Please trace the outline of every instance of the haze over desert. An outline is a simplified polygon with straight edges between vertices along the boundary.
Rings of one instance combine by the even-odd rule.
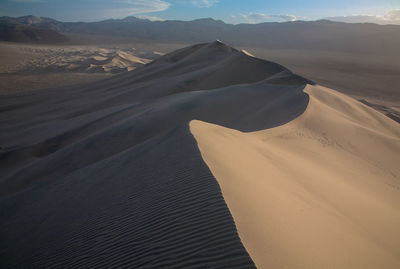
[[[96,20],[97,13],[86,8],[94,3],[73,1],[62,3],[65,10],[61,12],[41,2],[2,3],[4,17],[0,17],[0,240],[0,268],[341,268],[400,269],[400,60],[400,13],[397,21],[396,4],[389,8],[388,0],[365,5],[365,11],[387,10],[383,15],[350,17],[344,13],[322,13],[346,5],[357,10],[354,1],[312,5],[305,1],[303,9],[291,0],[266,2],[253,0],[243,7],[239,2],[151,0],[112,3],[98,2],[97,10],[125,13],[136,12],[125,18]],[[49,16],[71,16],[71,7],[93,21],[64,22]],[[47,16],[16,16],[15,10],[23,13],[28,9],[40,8]],[[267,14],[266,8],[286,13],[290,5],[297,15]],[[313,20],[311,11],[326,14]],[[366,20],[361,23],[346,23],[339,20]],[[210,14],[213,18],[203,19],[194,14]],[[248,7],[260,13],[246,13]],[[168,19],[173,14],[178,19]]]

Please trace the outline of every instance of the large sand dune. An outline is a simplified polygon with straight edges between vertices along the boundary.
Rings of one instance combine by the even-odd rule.
[[[277,64],[259,59],[218,42],[196,45],[173,52],[135,70],[93,84],[1,97],[0,132],[1,149],[0,166],[2,173],[0,184],[0,267],[55,267],[212,268],[284,268],[396,268],[399,264],[400,234],[396,228],[400,225],[399,168],[400,127],[397,123],[363,104],[332,90],[320,87]]]

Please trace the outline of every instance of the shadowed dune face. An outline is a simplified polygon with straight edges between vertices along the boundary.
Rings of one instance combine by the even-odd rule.
[[[0,267],[29,268],[52,268],[56,267],[81,268],[103,267],[110,268],[197,268],[211,267],[216,268],[256,268],[240,241],[231,216],[221,194],[218,184],[202,160],[195,141],[189,131],[188,124],[178,127],[154,137],[121,153],[71,173],[65,177],[55,178],[39,187],[0,202],[2,210],[1,217]]]
[[[144,141],[161,132],[194,119],[198,119],[245,131],[254,131],[281,125],[295,118],[305,110],[309,98],[302,91],[307,80],[295,75],[280,65],[251,57],[219,42],[215,42],[186,48],[165,56],[149,65],[131,72],[82,88],[67,88],[56,93],[49,91],[18,97],[5,97],[1,121],[2,134],[0,138],[3,144],[2,162],[5,176],[0,183],[3,195],[65,174],[113,155]]]
[[[302,91],[308,80],[295,75],[280,65],[252,57],[217,41],[213,43],[195,45],[164,56],[148,65],[94,84],[78,87],[68,87],[54,91],[48,90],[16,96],[1,97],[0,139],[2,149],[0,157],[2,170],[0,207],[5,209],[0,214],[1,247],[0,266],[75,267],[95,267],[100,265],[113,267],[156,268],[172,267],[177,268],[254,268],[254,264],[239,239],[233,220],[223,199],[217,182],[203,161],[188,127],[188,122],[197,119],[244,131],[256,131],[285,124],[300,115],[307,108],[308,96]]]

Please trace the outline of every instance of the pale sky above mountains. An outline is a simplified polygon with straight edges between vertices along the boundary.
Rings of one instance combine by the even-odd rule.
[[[349,22],[368,22],[382,24],[400,24],[400,0],[338,0],[334,1],[322,0],[283,0],[277,1],[257,0],[135,0],[15,0],[1,0],[0,5],[0,16],[17,16],[32,15],[52,18],[63,21],[95,21],[113,18],[123,18],[129,16],[135,16],[152,20],[190,20],[209,17],[222,20],[228,23],[242,23],[279,22],[301,20],[315,20],[327,18],[331,20]]]

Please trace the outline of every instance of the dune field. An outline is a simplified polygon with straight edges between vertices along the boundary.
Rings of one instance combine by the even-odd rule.
[[[91,268],[100,266],[110,268],[400,268],[400,124],[376,110],[344,94],[317,84],[276,63],[260,59],[245,51],[235,49],[219,41],[191,46],[171,52],[148,63],[144,62],[131,71],[87,84],[68,86],[56,90],[41,90],[12,95],[0,96],[0,166],[0,268]]]
[[[41,44],[28,44],[20,43],[0,42],[0,95],[17,94],[21,92],[47,88],[52,88],[97,81],[125,71],[130,71],[149,62],[155,58],[163,54],[144,47],[140,44],[132,44],[76,45],[57,44],[59,45]],[[135,45],[140,46],[135,49]]]

